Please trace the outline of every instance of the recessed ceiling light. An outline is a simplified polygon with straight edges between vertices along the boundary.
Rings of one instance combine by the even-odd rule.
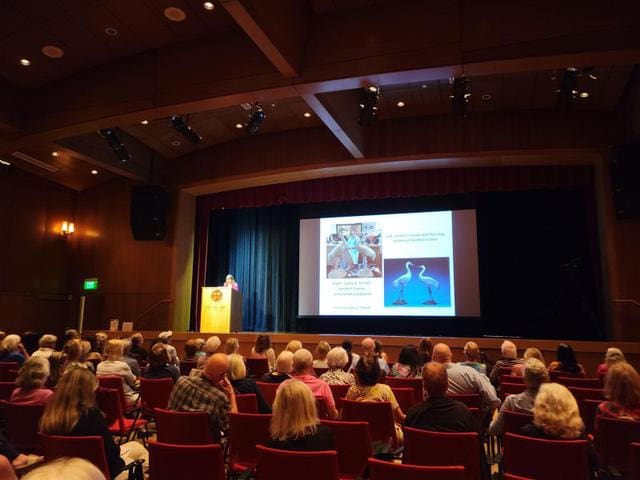
[[[186,16],[185,12],[181,9],[176,7],[168,7],[164,9],[164,14],[166,18],[172,21],[177,22],[181,22],[185,20]]]
[[[59,152],[55,151],[54,151],[50,154],[54,157],[58,157],[59,156]]]
[[[90,173],[93,175],[97,175],[99,173],[98,170],[93,169]]]
[[[243,128],[243,124],[242,123],[238,123],[234,126],[238,129],[242,129]]]
[[[215,6],[213,3],[214,2],[207,2],[209,1],[203,3],[203,5],[204,9],[209,10],[209,11],[214,10]]]
[[[105,30],[104,30],[107,35],[112,36],[116,36],[118,35],[118,31],[116,28],[112,27],[106,27]]]
[[[19,62],[21,66],[29,66],[31,65],[31,61],[29,59],[25,58],[21,58]]]
[[[397,102],[397,107],[400,107],[401,108],[405,106],[405,102],[404,101],[401,101]]]
[[[588,98],[590,94],[588,93],[590,92],[582,92],[578,95],[582,98]]]
[[[372,92],[377,92],[378,90],[379,89],[375,86],[370,86],[369,85],[368,90]]]
[[[63,57],[64,53],[64,52],[60,47],[53,45],[46,45],[42,47],[42,53],[46,56],[50,58],[58,59]]]
[[[148,125],[149,123],[149,121],[148,120],[144,120],[140,122],[142,125]]]
[[[492,95],[490,94],[483,94],[481,97],[481,99],[487,101],[492,99]]]
[[[306,112],[302,115],[306,118],[310,118],[311,117],[311,113],[310,112]]]
[[[177,140],[176,140],[172,142],[172,146],[177,147],[179,147],[181,144],[181,142]]]

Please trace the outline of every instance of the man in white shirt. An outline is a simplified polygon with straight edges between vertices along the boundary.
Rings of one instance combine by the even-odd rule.
[[[170,363],[174,365],[179,367],[180,363],[177,353],[176,349],[171,344],[171,338],[174,332],[170,331],[163,331],[157,336],[165,345],[170,359]]]
[[[39,343],[39,348],[37,351],[33,352],[32,357],[42,357],[48,359],[55,350],[56,345],[57,341],[57,336],[49,334],[45,334],[40,338]]]

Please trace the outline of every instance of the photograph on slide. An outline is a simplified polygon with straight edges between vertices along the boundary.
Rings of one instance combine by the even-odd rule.
[[[326,239],[326,252],[327,256],[326,279],[349,278],[380,278],[382,274],[382,251],[381,240],[382,232],[375,222],[358,222],[360,223],[337,224],[331,228],[332,232]]]
[[[384,307],[451,307],[450,274],[450,257],[437,257],[433,258],[423,257],[421,258],[401,258],[384,260]]]

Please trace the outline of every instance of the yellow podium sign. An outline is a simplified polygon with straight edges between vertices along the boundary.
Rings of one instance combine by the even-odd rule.
[[[242,328],[242,294],[230,287],[202,287],[201,304],[200,331],[212,333],[228,333],[240,331]]]

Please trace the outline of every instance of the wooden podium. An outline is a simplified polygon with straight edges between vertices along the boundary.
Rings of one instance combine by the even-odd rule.
[[[242,331],[243,304],[243,298],[241,293],[230,287],[221,286],[219,287],[202,287],[201,300],[200,332],[219,333],[227,333]]]

